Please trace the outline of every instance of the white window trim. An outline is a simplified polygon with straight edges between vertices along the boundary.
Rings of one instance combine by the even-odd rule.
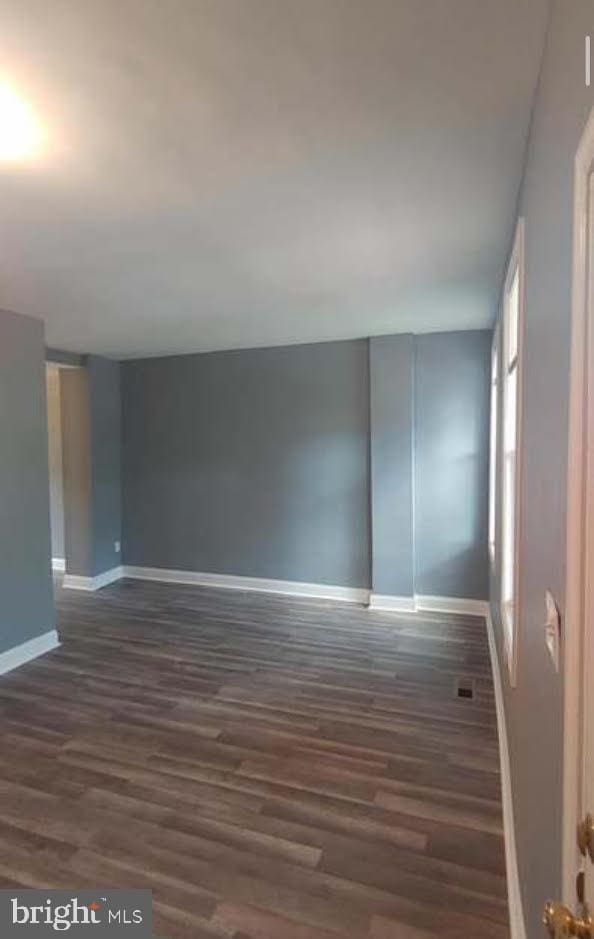
[[[524,218],[519,218],[517,225],[513,248],[508,266],[504,287],[503,300],[504,305],[502,339],[503,352],[499,372],[501,379],[502,420],[500,426],[505,427],[505,413],[506,403],[504,370],[508,368],[505,355],[506,341],[506,304],[516,270],[518,271],[518,333],[517,356],[516,422],[516,442],[514,530],[513,607],[513,618],[510,624],[510,615],[509,604],[504,603],[501,595],[501,614],[503,629],[505,658],[507,662],[510,683],[512,687],[516,686],[520,622],[520,580],[521,510],[522,476],[522,419],[525,303],[525,293]],[[500,461],[501,515],[503,520],[506,511],[505,498],[505,487],[503,479],[505,458]],[[501,564],[501,587],[503,590],[503,558]],[[501,557],[505,548],[502,542],[501,547]],[[511,631],[511,644],[509,636]]]
[[[494,329],[491,354],[490,434],[489,469],[489,489],[488,548],[492,572],[495,572],[497,551],[497,530],[499,502],[497,495],[499,480],[498,468],[499,462],[499,443],[500,437],[499,422],[501,409],[499,400],[501,387],[500,374],[501,357],[499,345],[500,335],[500,327],[498,324]]]

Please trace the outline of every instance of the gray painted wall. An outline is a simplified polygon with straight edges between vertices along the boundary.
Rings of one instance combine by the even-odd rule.
[[[123,503],[124,559],[125,563],[361,587],[369,586],[369,404],[368,343],[363,340],[122,362],[123,422]]]
[[[479,332],[397,337],[131,361],[122,363],[123,560],[129,564],[361,587],[370,586],[372,560],[374,591],[401,596],[415,592],[485,599],[488,595],[486,541],[490,332]],[[419,530],[416,558],[413,549],[413,435],[417,435],[416,507]],[[413,394],[420,400],[415,429]]]
[[[372,584],[374,593],[395,596],[412,596],[414,591],[413,514],[413,422],[414,336],[404,334],[370,339],[371,473],[372,553]]]
[[[415,589],[418,594],[485,599],[488,595],[488,482],[490,363],[491,334],[488,330],[418,335],[415,342]]]
[[[43,323],[31,318],[0,311],[0,653],[55,628],[50,563],[49,484]]]
[[[517,688],[510,689],[501,648],[498,563],[492,586],[492,608],[498,633],[512,769],[516,833],[522,891],[529,939],[541,939],[540,917],[544,900],[561,896],[562,717],[562,678],[553,671],[543,639],[544,593],[550,587],[563,611],[565,604],[565,536],[571,286],[573,161],[594,97],[594,92],[584,86],[583,67],[584,36],[592,32],[594,9],[591,0],[556,0],[552,6],[552,16],[536,101],[519,210],[525,218],[526,296],[522,462],[522,486],[519,638]]]
[[[50,496],[51,545],[52,557],[60,559],[65,558],[64,535],[63,473],[62,458],[62,442],[60,400],[60,382],[59,371],[57,367],[47,366],[46,374],[48,445]]]
[[[93,577],[120,564],[120,555],[115,549],[115,541],[121,541],[121,435],[120,364],[98,356],[89,356],[85,368],[61,369],[61,397],[63,452],[65,539],[66,568],[69,573]]]

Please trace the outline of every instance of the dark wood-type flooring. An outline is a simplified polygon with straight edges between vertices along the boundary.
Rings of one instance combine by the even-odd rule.
[[[0,887],[152,887],[155,935],[186,939],[339,939],[508,939],[508,930],[495,713],[486,634],[482,620],[449,616],[380,614],[344,604],[123,580],[92,595],[57,589],[60,648],[0,679]],[[476,698],[460,701],[453,693],[458,676],[476,679]]]

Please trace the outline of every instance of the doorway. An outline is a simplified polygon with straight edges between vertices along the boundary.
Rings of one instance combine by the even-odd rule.
[[[61,584],[66,577],[78,573],[81,564],[86,563],[88,527],[88,411],[87,374],[85,366],[48,361],[46,365],[46,385],[51,545],[51,563],[55,586]]]

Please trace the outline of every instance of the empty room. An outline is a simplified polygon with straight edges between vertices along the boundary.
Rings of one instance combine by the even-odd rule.
[[[0,936],[88,935],[91,926],[140,939],[594,939],[594,172],[594,0],[0,0]]]

